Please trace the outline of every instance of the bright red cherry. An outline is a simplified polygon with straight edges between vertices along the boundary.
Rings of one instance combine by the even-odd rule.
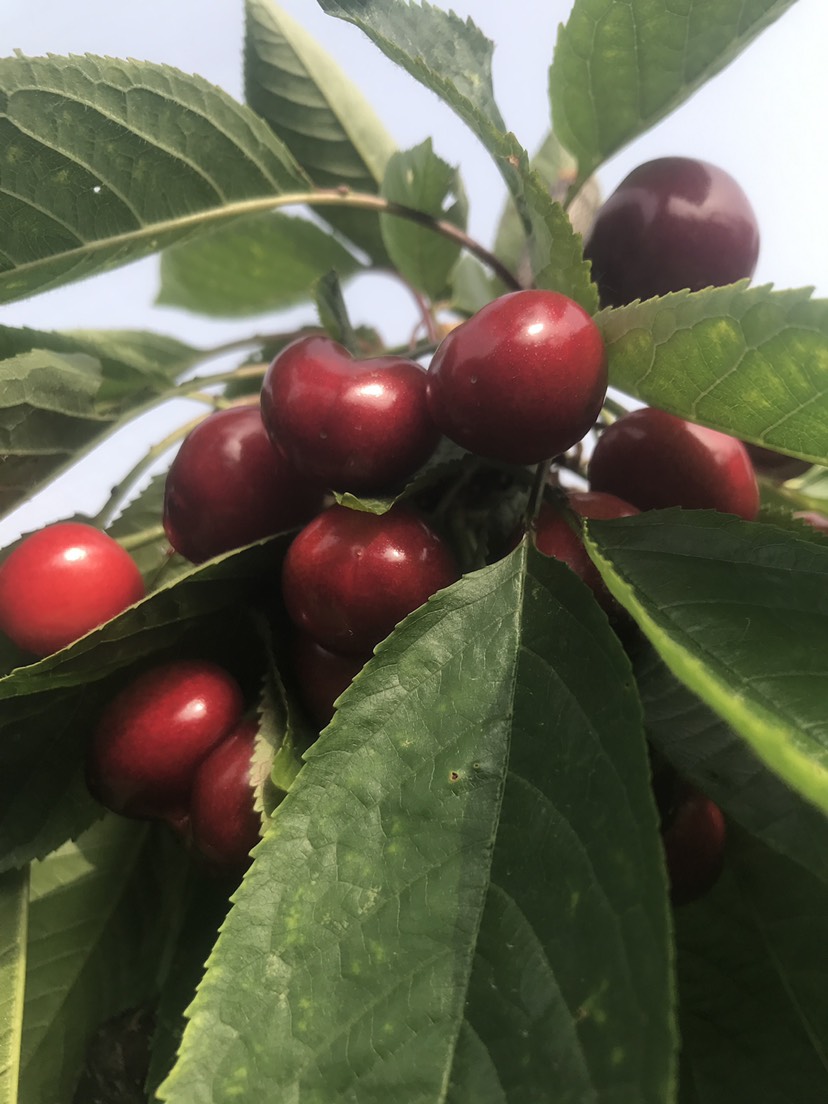
[[[680,784],[673,806],[665,818],[662,829],[662,840],[670,883],[671,899],[675,905],[687,904],[697,899],[710,890],[717,880],[722,870],[726,837],[726,823],[720,808],[702,793],[687,784]]]
[[[177,817],[187,806],[196,768],[207,755],[239,722],[244,705],[241,689],[233,676],[215,663],[199,660],[179,660],[156,666],[139,675],[116,695],[100,718],[87,755],[87,781],[92,794],[110,810],[132,817]]]
[[[258,725],[254,719],[242,722],[213,749],[196,769],[190,799],[190,829],[192,844],[217,871],[230,873],[243,870],[249,862],[249,853],[259,839],[261,819],[254,809],[254,792],[251,777],[251,762]]]
[[[582,518],[602,520],[631,516],[640,513],[637,508],[613,495],[597,492],[569,491],[565,502],[559,507],[547,501],[542,503],[536,523],[535,542],[539,551],[564,562],[591,588],[601,605],[609,611],[615,611],[616,606],[599,573],[589,556],[580,536],[567,519],[565,505]]]
[[[430,413],[441,430],[452,440],[480,456],[516,464],[533,464],[560,454],[582,439],[595,423],[607,391],[607,361],[602,335],[590,315],[571,299],[554,291],[527,290],[511,293],[494,300],[449,333],[440,344],[429,368],[427,394]]]
[[[401,483],[430,457],[441,437],[428,412],[425,398],[426,372],[417,362],[392,356],[355,360],[343,346],[323,335],[299,338],[280,352],[272,362],[262,383],[261,408],[265,425],[300,470],[329,487],[360,493],[383,492]]]
[[[92,526],[71,521],[51,525],[29,536],[12,551],[0,567],[0,628],[19,648],[38,656],[48,655],[70,644],[144,597],[145,589],[141,575],[133,559],[112,537]]]
[[[302,633],[297,633],[292,656],[299,695],[310,716],[321,729],[329,723],[334,713],[334,702],[348,687],[370,657],[370,652],[363,655],[341,655],[323,647],[310,637]]]
[[[599,210],[585,246],[585,256],[592,261],[592,277],[597,282],[603,306],[616,306],[684,289],[696,291],[712,285],[721,286],[752,275],[758,258],[759,233],[755,214],[743,190],[727,172],[706,162],[682,157],[667,157],[645,163],[632,171]]]
[[[172,463],[166,480],[164,503],[164,527],[171,546],[192,562],[198,563],[222,553],[306,522],[322,507],[322,488],[303,477],[271,441],[263,425],[258,405],[229,408],[210,415],[187,435]]]
[[[380,516],[335,505],[324,511],[297,535],[288,551],[283,568],[283,594],[288,613],[296,625],[328,649],[348,655],[364,656],[393,630],[394,626],[438,590],[456,581],[459,571],[447,544],[410,508],[400,504]]]
[[[735,438],[654,408],[642,408],[620,418],[601,433],[589,463],[588,472],[591,489],[616,495],[643,510],[676,506],[692,509],[712,509],[735,514],[747,520],[754,520],[759,510],[759,494],[754,470],[743,444]]]

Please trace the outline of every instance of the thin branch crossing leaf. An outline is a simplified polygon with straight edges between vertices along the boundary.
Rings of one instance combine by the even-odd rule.
[[[25,867],[18,871],[10,871],[0,876],[0,1104],[18,1104],[18,1093],[24,998],[29,901],[29,869]]]

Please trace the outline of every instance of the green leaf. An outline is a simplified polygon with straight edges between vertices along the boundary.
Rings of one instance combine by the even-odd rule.
[[[247,101],[286,145],[312,180],[320,187],[345,186],[355,192],[377,193],[395,144],[369,102],[324,49],[284,11],[269,0],[246,0],[245,87]],[[367,253],[377,263],[382,264],[386,256],[375,212],[326,209],[321,216]]]
[[[350,319],[342,291],[340,280],[336,272],[331,271],[319,278],[314,289],[314,297],[321,325],[329,336],[340,343],[354,355],[357,350],[357,335]]]
[[[19,871],[10,871],[0,876],[0,1104],[18,1104],[18,1090],[26,963],[26,949],[29,901],[29,869],[25,868]]]
[[[0,218],[6,229],[0,261],[0,301],[7,302],[111,268],[156,251],[227,218],[250,212],[250,200],[264,209],[269,198],[305,185],[305,178],[274,134],[254,113],[202,79],[165,66],[89,56],[80,57],[0,58]]]
[[[787,783],[822,810],[828,812],[828,716],[825,709],[825,689],[828,676],[828,543],[814,538],[803,539],[782,529],[707,511],[656,510],[609,523],[590,522],[587,527],[586,546],[613,594],[630,612],[671,671],[745,739],[761,759]]]
[[[168,965],[168,944],[175,935],[185,856],[181,847],[165,829],[150,831],[146,825],[110,816],[75,843],[68,844],[32,867],[27,973],[21,1061],[20,1104],[44,1104],[71,1099],[72,1088],[79,1073],[89,1037],[102,1020],[154,997]]]
[[[244,317],[278,310],[311,299],[314,282],[330,269],[335,269],[342,279],[361,269],[360,262],[330,235],[308,220],[275,213],[268,213],[244,219],[165,251],[161,260],[161,286],[156,302],[218,317]]]
[[[530,237],[532,272],[537,286],[567,293],[592,314],[597,308],[597,292],[589,277],[589,265],[583,260],[581,243],[560,204],[553,201],[539,177],[530,168],[526,152],[506,129],[494,98],[491,68],[493,45],[469,18],[464,21],[427,3],[416,5],[404,0],[318,0],[323,11],[357,25],[389,57],[451,106],[490,152],[507,185]]]
[[[649,739],[680,773],[718,804],[729,817],[766,844],[808,869],[822,880],[828,882],[828,817],[785,784],[774,772],[767,768],[746,743],[719,717],[672,675],[651,646],[636,647],[633,663],[644,710],[645,726]]]
[[[147,1094],[152,1102],[155,1098],[154,1093],[173,1065],[186,1021],[184,1013],[193,998],[204,971],[204,967],[228,908],[228,892],[234,888],[212,877],[203,877],[195,881],[190,892],[171,963],[156,1010],[154,1032],[146,1084]]]
[[[431,139],[427,139],[414,149],[394,154],[388,164],[382,187],[382,195],[391,201],[417,210],[465,230],[468,204],[458,169],[449,165],[434,153]],[[409,283],[433,299],[445,296],[450,272],[460,257],[459,245],[409,221],[384,214],[380,219],[384,242],[392,262]]]
[[[742,283],[695,293],[681,292],[601,313],[598,320],[607,343],[610,384],[652,405],[752,442],[817,463],[828,463],[828,301],[810,299],[810,289],[775,291],[767,287],[751,288]]]
[[[58,653],[12,672],[0,680],[0,870],[43,856],[87,826],[102,811],[86,790],[83,773],[84,750],[104,705],[119,688],[128,669],[151,656],[158,662],[171,655],[208,655],[233,670],[255,664],[259,645],[251,636],[245,603],[262,603],[262,579],[277,573],[289,537],[278,537],[203,564],[167,582],[147,598]]]
[[[155,476],[123,510],[107,529],[108,534],[118,540],[124,540],[144,532],[158,529],[161,523],[166,482],[166,472]],[[129,547],[129,553],[139,568],[149,590],[154,589],[163,581],[168,586],[174,577],[190,570],[191,566],[183,557],[173,553],[165,533],[161,531],[151,540],[144,542],[138,547]]]
[[[560,27],[550,74],[550,96],[556,133],[578,161],[580,182],[584,180],[601,162],[668,114],[736,57],[764,29],[792,5],[795,0],[684,0],[679,4],[665,4],[658,0],[576,0],[566,24]]]
[[[669,959],[664,877],[638,707],[627,662],[605,619],[580,583],[562,565],[522,546],[512,556],[438,594],[397,628],[348,690],[262,840],[217,943],[190,1015],[178,1062],[159,1095],[168,1102],[273,1099],[378,1101],[392,1093],[403,1101],[469,1100],[476,1080],[467,1045],[470,1034],[510,1101],[626,1099],[663,1104],[671,1081]]]
[[[734,1104],[741,1101],[767,1104],[821,1104],[828,1095],[828,992],[824,949],[828,936],[828,887],[796,864],[739,833],[732,833],[727,846],[725,872],[715,888],[704,900],[676,911],[682,1055],[683,1101],[701,1104]]]

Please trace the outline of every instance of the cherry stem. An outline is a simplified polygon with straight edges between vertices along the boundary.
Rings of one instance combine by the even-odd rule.
[[[131,488],[164,453],[180,441],[194,428],[206,418],[209,414],[202,414],[181,426],[151,447],[147,452],[112,489],[109,497],[103,507],[93,519],[92,524],[104,529],[111,523],[121,503]]]
[[[540,510],[554,457],[539,463],[536,467],[532,486],[525,514],[525,528],[529,530],[534,528]]]
[[[121,545],[124,550],[129,551],[146,546],[160,539],[167,539],[163,525],[159,524],[136,532],[117,539],[117,543]]]

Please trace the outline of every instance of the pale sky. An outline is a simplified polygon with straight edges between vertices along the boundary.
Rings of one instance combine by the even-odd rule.
[[[824,199],[828,165],[828,71],[824,59],[828,36],[828,4],[823,0],[800,0],[722,74],[660,125],[616,156],[598,175],[606,193],[632,168],[649,158],[670,154],[697,156],[723,166],[739,180],[756,209],[763,243],[755,283],[773,282],[782,287],[816,285],[817,293],[828,297],[828,206]],[[110,0],[0,0],[0,48],[5,55],[17,48],[27,54],[91,52],[165,62],[199,74],[241,97],[242,4],[229,0],[143,0],[140,5],[113,5]],[[470,232],[490,245],[503,200],[503,185],[487,154],[447,107],[388,61],[356,28],[324,15],[314,0],[282,0],[281,6],[311,30],[366,93],[401,148],[411,147],[432,135],[437,153],[461,167],[471,206]],[[204,346],[266,327],[267,321],[225,323],[151,305],[157,285],[157,259],[151,258],[116,272],[18,303],[0,307],[0,323],[44,328],[109,327],[152,328]],[[547,73],[557,26],[569,14],[570,0],[455,0],[450,6],[461,16],[470,16],[495,42],[495,91],[507,122],[524,145],[533,151],[549,125]],[[390,341],[405,339],[413,323],[406,295],[383,288],[372,278],[358,280],[346,295],[355,320],[376,323]],[[0,545],[44,519],[76,508],[96,510],[101,494],[94,472],[86,471],[69,488],[0,525]],[[170,420],[160,418],[145,442],[165,434]],[[290,322],[315,318],[311,307],[288,314]]]

